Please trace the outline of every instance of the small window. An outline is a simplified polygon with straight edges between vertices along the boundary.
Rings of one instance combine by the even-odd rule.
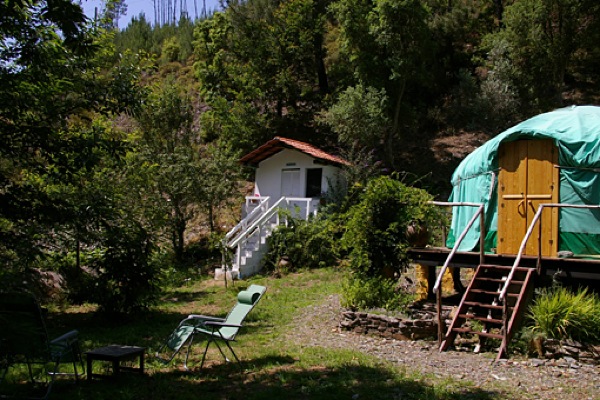
[[[307,169],[306,184],[306,197],[320,197],[322,192],[321,188],[322,178],[322,168],[315,168],[313,169]]]

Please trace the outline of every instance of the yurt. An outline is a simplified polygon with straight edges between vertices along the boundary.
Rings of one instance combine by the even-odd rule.
[[[535,116],[503,132],[487,142],[464,159],[456,169],[452,177],[453,188],[450,202],[484,203],[485,217],[485,253],[516,254],[535,213],[541,203],[556,203],[586,205],[600,205],[600,107],[590,106],[571,106]],[[542,214],[542,226],[540,230],[536,229],[528,243],[525,254],[536,255],[540,246],[542,256],[551,257],[567,254],[571,257],[592,257],[600,254],[600,210],[596,209],[557,207],[548,207]],[[473,207],[458,207],[453,207],[453,217],[447,244],[451,248],[475,212]],[[475,223],[467,233],[459,249],[463,251],[475,250],[479,247],[480,227]]]

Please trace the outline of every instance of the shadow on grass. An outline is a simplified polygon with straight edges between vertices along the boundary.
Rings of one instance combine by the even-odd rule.
[[[343,365],[336,368],[318,367],[303,368],[295,364],[296,360],[288,356],[268,356],[242,363],[242,367],[248,372],[241,373],[236,363],[221,363],[187,372],[178,369],[160,370],[144,376],[131,374],[123,375],[118,379],[97,380],[76,385],[61,386],[56,397],[67,400],[84,398],[92,400],[99,399],[167,399],[188,400],[201,398],[208,400],[216,399],[225,400],[284,399],[288,400],[303,399],[418,399],[444,400],[472,399],[489,400],[502,397],[500,393],[486,391],[476,388],[432,386],[426,383],[407,378],[385,367],[375,367],[360,365]]]
[[[125,320],[112,320],[108,317],[91,312],[81,313],[59,313],[50,318],[48,328],[51,337],[56,337],[72,329],[78,329],[81,348],[83,352],[96,348],[112,344],[131,345],[146,347],[146,357],[151,359],[162,346],[171,333],[175,330],[180,322],[187,317],[187,313],[174,312],[161,310],[152,310],[137,315]],[[250,314],[241,330],[238,346],[242,345],[246,337],[271,327],[267,321],[257,321]],[[204,349],[206,337],[198,334],[195,339],[190,357],[198,358]],[[212,315],[219,317],[225,317],[226,313]],[[181,358],[185,353],[185,346],[180,353]],[[201,313],[201,309],[196,312]]]
[[[202,300],[202,298],[206,297],[214,294],[205,292],[191,291],[188,292],[179,290],[171,290],[165,291],[161,294],[161,301],[176,304],[182,304],[189,303],[195,301]]]

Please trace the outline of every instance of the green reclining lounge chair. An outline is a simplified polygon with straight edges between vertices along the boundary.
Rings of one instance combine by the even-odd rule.
[[[0,293],[0,398],[10,398],[16,388],[7,382],[9,375],[16,383],[19,379],[17,365],[26,365],[28,376],[29,386],[36,386],[40,384],[42,390],[34,394],[28,395],[24,398],[48,399],[54,379],[58,375],[73,375],[77,379],[84,374],[84,368],[78,341],[78,332],[73,330],[53,340],[49,340],[41,308],[35,298],[30,293]],[[62,363],[72,364],[73,372],[61,373],[58,366]],[[8,374],[12,367],[13,375]],[[82,369],[78,370],[77,363]],[[24,396],[21,392],[18,397]]]
[[[266,287],[254,284],[239,293],[237,302],[225,319],[208,316],[192,314],[180,322],[178,326],[168,338],[164,345],[160,348],[156,355],[158,359],[166,363],[170,362],[179,352],[183,346],[187,343],[187,350],[183,368],[188,369],[187,362],[194,339],[197,334],[206,337],[207,343],[203,355],[200,368],[203,366],[209,346],[213,341],[226,361],[229,361],[218,342],[220,341],[224,342],[240,365],[240,361],[229,343],[234,341],[240,329],[245,318],[262,297],[266,290]],[[165,352],[171,353],[167,358],[159,356]]]

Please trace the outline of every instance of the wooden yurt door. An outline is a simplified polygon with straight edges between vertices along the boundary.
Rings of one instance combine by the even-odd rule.
[[[499,148],[499,161],[500,171],[498,179],[498,229],[497,254],[517,254],[527,230],[538,208],[540,203],[558,203],[559,179],[557,164],[558,160],[558,151],[552,140],[522,140],[514,142],[504,143]],[[558,208],[545,209],[542,218],[542,256],[556,256],[558,245]],[[538,255],[539,237],[539,230],[537,225],[527,243],[525,254],[532,255]]]

